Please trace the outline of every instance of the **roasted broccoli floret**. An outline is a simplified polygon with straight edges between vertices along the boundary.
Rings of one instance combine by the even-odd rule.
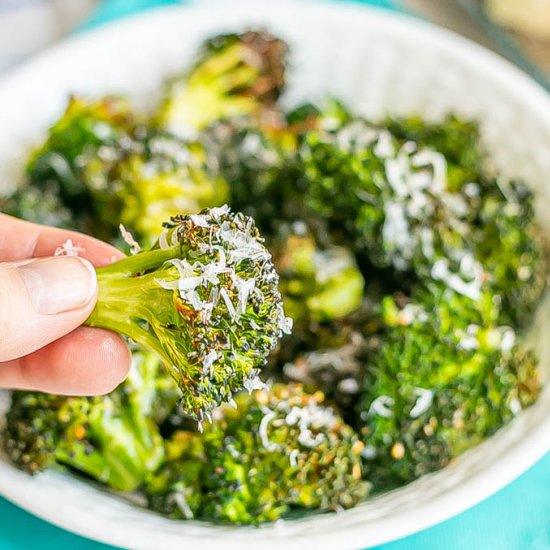
[[[474,121],[461,119],[454,115],[448,115],[440,122],[429,122],[418,116],[410,116],[405,118],[387,119],[384,123],[390,133],[398,139],[404,141],[409,141],[424,145],[444,155],[447,162],[447,174],[448,186],[451,191],[460,191],[468,183],[479,181],[480,176],[485,172],[484,167],[486,156],[481,140],[478,123]]]
[[[181,389],[183,410],[200,422],[216,406],[231,399],[233,393],[245,387],[252,389],[261,384],[258,379],[259,367],[263,366],[270,352],[284,332],[290,332],[291,321],[284,315],[281,296],[278,289],[279,278],[252,219],[232,212],[226,206],[204,210],[199,214],[174,217],[161,234],[158,242],[153,248],[97,270],[99,290],[97,305],[85,324],[114,330],[125,335],[144,348],[158,353]]]
[[[430,278],[432,267],[437,260],[452,258],[454,263],[461,261],[457,256],[466,249],[465,237],[468,227],[464,219],[468,210],[467,203],[461,195],[449,191],[446,184],[446,158],[438,152],[412,142],[400,143],[386,130],[380,130],[364,121],[356,120],[335,133],[323,132],[310,132],[301,151],[308,188],[306,200],[310,211],[325,217],[354,240],[359,250],[365,251],[376,266],[384,268],[391,267],[400,271],[413,271],[420,277]]]
[[[330,245],[320,246],[306,224],[301,221],[281,227],[273,245],[274,261],[281,279],[281,291],[283,295],[286,310],[296,323],[312,321],[323,321],[342,318],[359,308],[362,302],[364,286],[364,280],[351,251],[342,246]]]
[[[175,215],[196,213],[207,207],[219,206],[225,203],[228,197],[228,185],[219,174],[216,163],[200,143],[187,141],[168,134],[140,129],[136,132],[132,146],[118,162],[108,171],[98,171],[93,174],[89,173],[86,182],[90,189],[94,199],[97,221],[112,234],[116,233],[117,225],[120,221],[135,234],[140,243],[152,245],[156,239],[163,221]]]
[[[287,47],[285,43],[265,32],[248,31],[244,33],[219,35],[204,42],[198,54],[196,61],[189,71],[168,83],[164,100],[156,119],[158,126],[176,134],[188,136],[202,130],[215,121],[230,117],[244,115],[259,115],[262,109],[271,108],[279,96],[284,86]]]
[[[57,465],[71,468],[119,491],[132,491],[141,485],[149,473],[159,466],[164,456],[163,441],[153,420],[153,403],[156,395],[155,382],[160,363],[154,355],[135,353],[133,366],[127,379],[116,391],[105,397],[68,397],[28,392],[13,392],[12,405],[8,412],[4,446],[11,460],[19,467],[32,474]]]
[[[361,479],[362,470],[360,456],[363,446],[351,428],[330,408],[322,404],[323,396],[321,392],[310,395],[303,392],[300,386],[276,386],[271,390],[237,395],[235,410],[227,405],[215,411],[213,424],[207,426],[203,435],[178,433],[168,448],[177,447],[164,466],[152,480],[148,489],[151,505],[173,517],[186,518],[192,517],[240,524],[259,523],[278,519],[294,508],[313,508],[321,510],[338,510],[350,507],[366,496],[369,485]]]
[[[90,101],[76,97],[72,97],[63,116],[50,128],[46,142],[32,156],[27,167],[29,187],[47,195],[56,194],[71,211],[82,216],[91,215],[95,207],[91,199],[89,180],[95,178],[98,172],[105,173],[121,159],[132,142],[131,137],[136,121],[128,103],[123,98],[107,97],[94,101]]]
[[[72,97],[65,113],[51,129],[47,141],[33,156],[28,167],[29,181],[2,207],[15,215],[42,223],[72,227],[89,231],[105,239],[115,239],[120,221],[133,231],[141,243],[152,244],[163,221],[177,214],[195,213],[206,207],[219,206],[225,203],[228,197],[227,184],[219,174],[217,162],[199,142],[185,140],[145,126],[131,112],[127,102],[121,99],[108,97],[94,102]]]
[[[490,286],[496,294],[502,296],[502,308],[504,321],[522,326],[529,320],[547,285],[548,271],[548,245],[541,229],[535,224],[532,193],[522,184],[499,178],[487,184],[485,189],[480,190],[482,194],[472,235],[472,247],[483,266]]]
[[[420,292],[416,300],[399,307],[390,296],[383,301],[383,313],[386,329],[366,367],[363,398],[358,411],[366,445],[363,455],[368,465],[375,488],[381,490],[401,485],[448,464],[450,460],[491,435],[535,400],[539,390],[535,357],[517,339],[513,328],[488,323],[493,314],[490,295],[484,304],[477,303],[448,289],[441,291],[432,288],[430,293]]]
[[[217,122],[202,134],[201,139],[205,146],[217,159],[220,172],[229,184],[231,203],[233,208],[253,217],[262,231],[274,231],[278,221],[297,219],[301,212],[300,174],[297,170],[297,136],[280,116],[272,115],[269,120],[259,121],[244,117],[236,117]]]
[[[472,148],[470,140],[480,141],[476,125],[450,118],[439,125],[423,125],[416,119],[390,125],[398,136],[359,118],[338,127],[335,131],[325,130],[309,132],[300,153],[308,188],[306,199],[308,208],[314,213],[328,218],[336,231],[344,230],[345,239],[354,238],[358,250],[363,252],[375,266],[408,273],[400,283],[406,288],[411,275],[426,283],[434,279],[475,300],[485,291],[495,294],[503,303],[503,320],[508,322],[527,317],[522,313],[531,311],[544,289],[546,268],[542,244],[532,211],[531,194],[525,189],[501,178],[496,179],[483,171],[481,147]],[[415,137],[424,141],[409,141]]]

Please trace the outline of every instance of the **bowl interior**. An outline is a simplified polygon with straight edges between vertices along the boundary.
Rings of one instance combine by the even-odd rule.
[[[535,190],[541,223],[550,228],[550,218],[543,216],[550,206],[550,185],[545,182],[550,169],[550,102],[545,93],[521,73],[496,56],[456,36],[413,19],[349,5],[278,3],[276,7],[233,2],[230,9],[223,5],[213,8],[173,8],[138,17],[65,42],[25,66],[0,83],[0,191],[6,191],[20,178],[23,160],[30,146],[39,141],[48,125],[62,112],[69,92],[90,95],[106,93],[127,93],[143,105],[155,100],[162,78],[182,68],[192,57],[199,40],[214,32],[241,29],[249,25],[262,25],[287,40],[291,48],[290,86],[284,100],[288,105],[329,95],[339,96],[358,112],[374,118],[389,114],[419,113],[433,119],[450,111],[481,120],[483,138],[495,167],[509,175],[523,178]],[[141,510],[75,479],[49,472],[32,479],[17,471],[0,457],[0,492],[23,507],[52,522],[92,538],[127,547],[178,547],[184,542],[200,542],[202,548],[220,547],[236,548],[253,540],[267,548],[280,546],[283,538],[289,549],[316,542],[330,548],[368,546],[398,538],[452,516],[490,495],[523,472],[550,448],[550,388],[547,384],[538,403],[491,439],[466,454],[444,470],[391,493],[370,500],[356,508],[339,514],[313,516],[294,521],[280,522],[257,529],[214,527],[196,522],[174,522]],[[540,354],[543,380],[547,382],[550,371],[550,344],[544,336],[550,328],[550,299],[544,300],[530,335]]]

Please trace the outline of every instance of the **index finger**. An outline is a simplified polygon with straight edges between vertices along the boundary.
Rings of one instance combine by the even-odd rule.
[[[73,231],[45,226],[28,222],[0,213],[0,262],[10,262],[27,259],[33,257],[52,256],[56,250],[70,239],[74,247],[78,250],[79,256],[87,259],[96,266],[107,265],[125,256],[124,254],[112,246],[95,238]]]

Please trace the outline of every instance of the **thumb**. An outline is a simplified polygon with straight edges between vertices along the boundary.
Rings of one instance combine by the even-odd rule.
[[[79,257],[60,256],[56,257],[37,258],[14,263],[0,263],[0,361],[5,361],[26,355],[44,346],[70,332],[83,323],[90,314],[95,304],[97,296],[97,281],[94,267],[86,260]]]

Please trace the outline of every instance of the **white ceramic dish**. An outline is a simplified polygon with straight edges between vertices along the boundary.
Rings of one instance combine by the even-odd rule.
[[[334,93],[365,114],[376,117],[384,113],[416,112],[435,117],[450,110],[482,120],[484,138],[499,169],[524,178],[537,190],[539,212],[547,212],[550,201],[550,153],[550,99],[539,87],[505,61],[461,38],[413,19],[351,5],[310,3],[242,4],[223,5],[161,10],[65,42],[26,65],[0,83],[0,183],[8,185],[21,173],[21,161],[30,143],[40,139],[46,127],[59,115],[70,92],[93,94],[118,91],[148,102],[163,77],[187,64],[201,38],[216,31],[241,29],[250,24],[265,26],[289,41],[292,49],[292,68],[287,103]],[[506,485],[546,453],[550,447],[550,387],[546,387],[538,403],[484,444],[465,455],[444,470],[394,492],[369,501],[349,511],[255,528],[214,527],[196,522],[173,522],[135,507],[68,476],[49,472],[31,479],[0,458],[0,493],[29,511],[57,525],[99,541],[130,548],[242,548],[246,546],[266,548],[360,548],[389,541],[437,523],[473,505]],[[544,374],[550,370],[548,339],[535,337],[546,332],[549,307],[543,306],[533,334],[540,349]]]

